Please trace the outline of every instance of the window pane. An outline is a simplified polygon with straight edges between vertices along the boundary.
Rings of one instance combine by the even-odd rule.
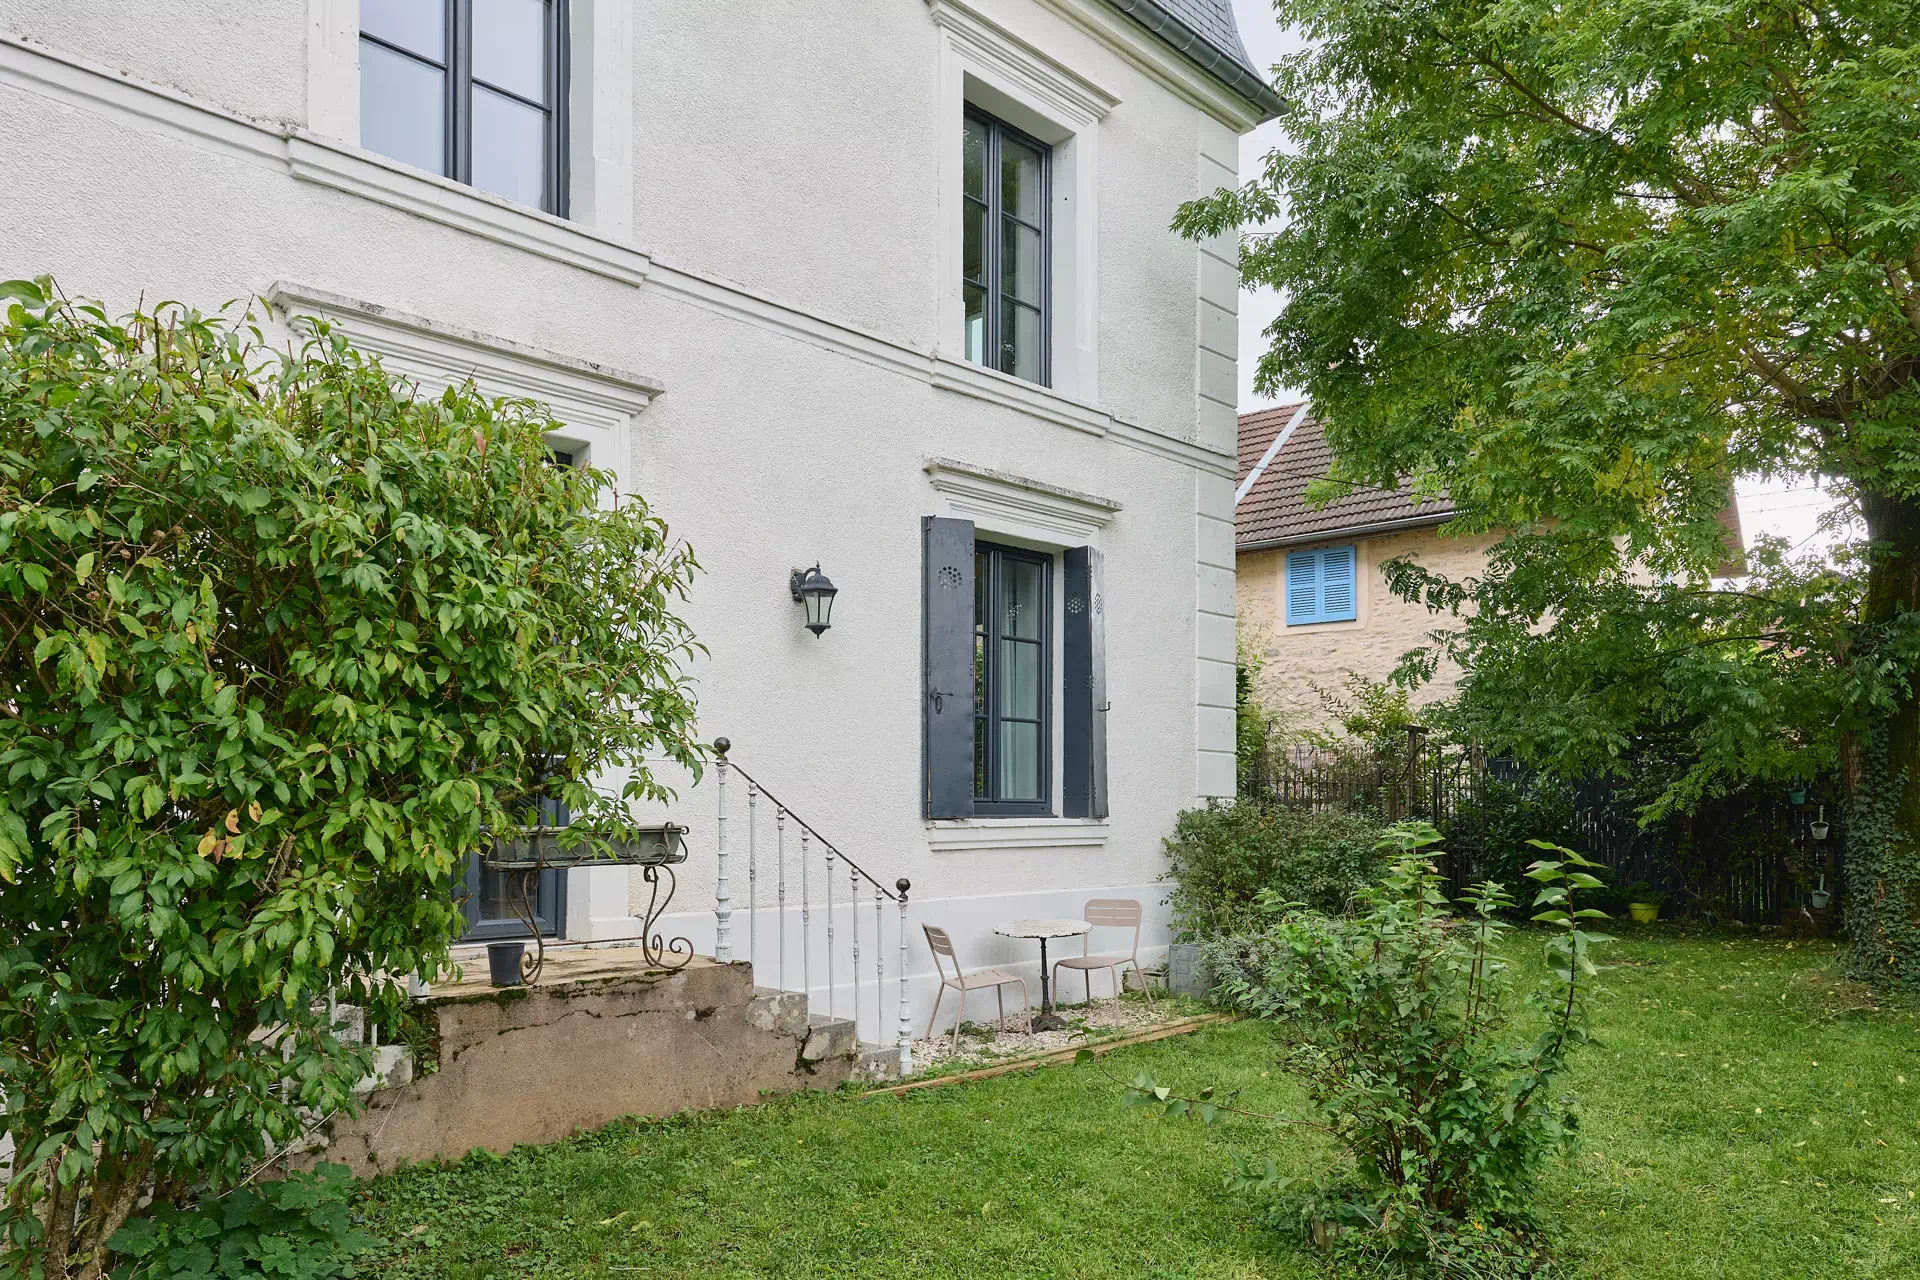
[[[968,201],[963,204],[963,274],[966,279],[985,284],[984,243],[987,211],[985,207]]]
[[[1001,635],[1039,640],[1044,607],[1043,588],[1045,573],[1043,565],[1027,560],[1008,558],[1003,561],[1005,617],[1001,629]]]
[[[1035,225],[1042,225],[1042,162],[1038,152],[1003,134],[1001,159],[1003,211]]]
[[[543,205],[545,166],[545,113],[516,102],[476,85],[473,90],[472,147],[472,185],[516,202],[537,207]]]
[[[963,288],[966,315],[965,326],[966,358],[974,363],[985,363],[985,307],[983,290],[968,284]]]
[[[1002,639],[999,649],[1000,667],[999,673],[1000,705],[997,711],[1001,716],[1037,720],[1041,718],[1041,682],[1042,648],[1036,643]]]
[[[446,60],[445,5],[439,0],[360,0],[360,27],[361,31],[445,65]]]
[[[1041,305],[1043,281],[1041,257],[1041,237],[1038,233],[1011,220],[1004,220],[1003,225],[1002,288],[1004,294],[1035,306]]]
[[[1039,800],[1042,795],[1040,780],[1040,726],[1032,723],[1004,722],[999,725],[999,773],[1000,793],[997,798],[1005,801]]]
[[[537,102],[545,103],[546,0],[472,0],[472,73],[475,78]]]
[[[366,149],[444,176],[447,172],[445,138],[445,73],[363,39],[360,43],[361,63],[361,145]]]
[[[1007,298],[1002,305],[1002,332],[1000,336],[1001,357],[999,366],[1002,371],[1036,382],[1041,379],[1042,335],[1038,311]]]
[[[986,200],[985,179],[987,142],[984,125],[969,116],[965,122],[963,147],[964,193],[982,201]]]

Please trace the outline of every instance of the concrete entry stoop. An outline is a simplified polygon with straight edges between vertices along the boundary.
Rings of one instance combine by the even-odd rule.
[[[546,1143],[629,1116],[729,1107],[807,1088],[832,1088],[847,1080],[898,1079],[898,1049],[859,1043],[851,1020],[809,1016],[805,995],[754,987],[751,965],[698,958],[679,972],[647,968],[639,948],[560,953],[549,957],[546,979],[534,987],[494,988],[479,979],[442,986],[416,1006],[437,1049],[431,1062],[416,1063],[410,1080],[375,1089],[360,1117],[336,1121],[328,1134],[293,1159],[300,1165],[337,1160],[365,1176],[421,1161],[460,1158],[476,1147],[502,1153],[519,1143]]]

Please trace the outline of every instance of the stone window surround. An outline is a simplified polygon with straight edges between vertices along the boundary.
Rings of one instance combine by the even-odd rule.
[[[935,514],[973,521],[978,531],[994,539],[1056,553],[1070,546],[1101,544],[1101,531],[1123,509],[1117,501],[1007,472],[950,459],[928,458],[923,468],[939,500]],[[1111,820],[1051,817],[983,817],[926,821],[924,825],[929,851],[936,853],[990,852],[1020,850],[1100,848],[1109,842]],[[1061,795],[1060,769],[1063,760],[1061,691],[1056,678],[1052,692],[1053,795]],[[1056,571],[1054,611],[1059,616],[1065,575]]]
[[[568,129],[569,219],[622,242],[631,236],[633,219],[632,4],[616,0],[554,0],[569,5]],[[313,134],[360,147],[359,26],[360,0],[308,0],[308,77],[307,128]]]
[[[1060,395],[1088,403],[1097,402],[1097,190],[1099,123],[1119,99],[959,0],[928,0],[930,15],[941,34],[936,152],[939,157],[939,319],[937,353],[942,360],[966,365],[962,248],[963,202],[963,121],[969,104],[1052,146],[1050,387]]]

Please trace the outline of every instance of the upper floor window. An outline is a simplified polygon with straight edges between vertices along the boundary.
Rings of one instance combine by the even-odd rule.
[[[566,0],[361,0],[360,76],[362,145],[370,150],[553,214],[565,216]]]
[[[963,268],[966,348],[968,359],[1042,385],[1050,384],[1050,186],[1051,147],[993,117],[971,109],[965,113],[964,157]]]
[[[1288,552],[1285,561],[1285,619],[1288,626],[1337,621],[1351,621],[1357,619],[1356,546],[1349,545]]]

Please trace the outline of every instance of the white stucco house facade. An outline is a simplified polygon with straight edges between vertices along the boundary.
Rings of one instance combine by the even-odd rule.
[[[1167,229],[1180,202],[1235,181],[1237,138],[1278,107],[1241,48],[1227,0],[576,0],[7,0],[0,4],[0,276],[54,275],[64,290],[121,309],[167,297],[212,310],[230,299],[262,299],[282,337],[292,316],[323,315],[427,389],[470,377],[485,391],[546,400],[566,427],[554,449],[643,493],[702,562],[687,616],[710,653],[694,670],[704,738],[730,738],[733,759],[879,881],[911,880],[911,919],[946,925],[968,965],[1036,966],[1031,946],[992,934],[1006,918],[1077,914],[1088,896],[1136,897],[1148,905],[1148,946],[1165,943],[1161,841],[1179,810],[1233,789],[1236,249],[1230,240],[1195,245]],[[773,806],[761,800],[750,886],[744,796],[736,777],[729,834],[732,953],[772,969]],[[717,775],[710,770],[666,815],[692,828],[668,931],[715,948]],[[624,869],[571,871],[548,906],[555,933],[577,943],[634,937],[647,887]],[[828,631],[815,637],[790,591],[790,571],[816,565],[839,588]],[[918,940],[907,963],[913,1003],[925,1006],[937,984]]]

